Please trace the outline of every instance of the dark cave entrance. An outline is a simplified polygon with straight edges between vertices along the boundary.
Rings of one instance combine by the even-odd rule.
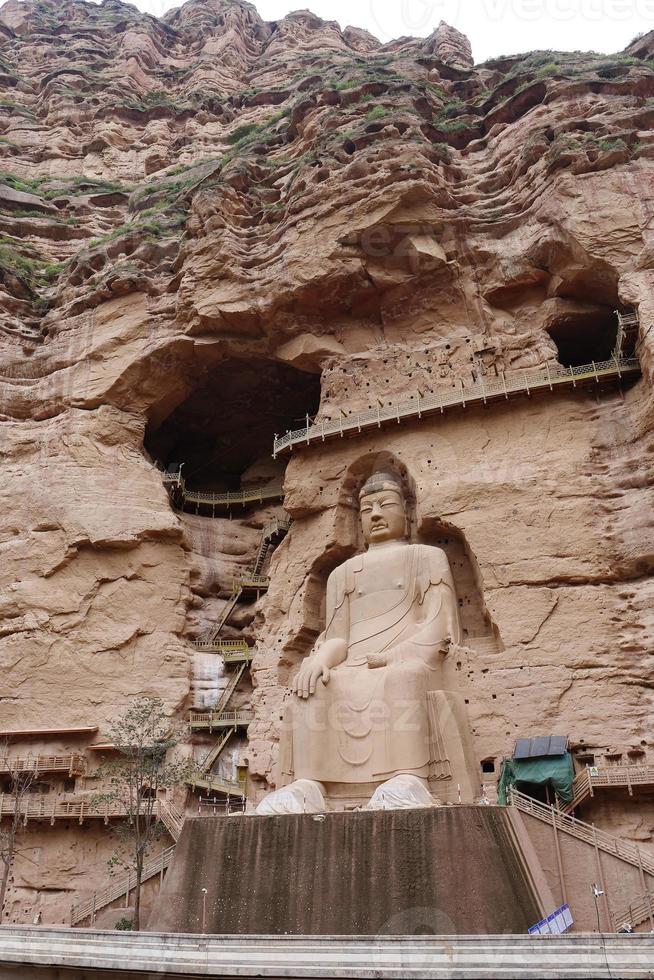
[[[271,459],[274,436],[306,424],[306,416],[315,416],[320,400],[320,375],[306,372],[287,364],[265,359],[228,358],[208,371],[187,398],[158,426],[146,432],[144,444],[150,455],[168,470],[175,471],[183,464],[183,475],[189,487],[218,492],[237,490],[244,484],[264,483],[283,471],[284,461]]]
[[[565,367],[585,365],[610,359],[615,349],[618,331],[618,316],[613,310],[607,309],[601,311],[573,312],[563,315],[548,327],[548,333],[556,345],[560,364]]]

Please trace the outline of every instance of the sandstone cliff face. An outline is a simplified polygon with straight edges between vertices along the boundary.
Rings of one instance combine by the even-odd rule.
[[[262,528],[278,506],[217,516],[174,512],[152,458],[193,464],[195,487],[229,490],[252,463],[266,473],[261,447],[308,415],[329,420],[502,372],[508,377],[533,366],[591,362],[608,355],[615,339],[615,309],[640,312],[642,380],[596,395],[571,392],[474,409],[296,452],[285,471],[286,506],[296,523],[272,559],[269,595],[239,611],[225,635],[257,639],[248,757],[253,799],[272,783],[285,684],[321,626],[321,599],[328,570],[359,545],[347,496],[368,467],[393,455],[416,484],[415,532],[431,543],[448,541],[460,559],[459,592],[470,622],[466,647],[452,667],[466,691],[479,758],[500,761],[518,735],[565,733],[589,752],[652,761],[652,445],[654,44],[650,34],[616,57],[538,52],[473,66],[467,41],[443,24],[432,38],[387,44],[301,11],[271,25],[240,0],[192,0],[159,21],[115,0],[96,5],[69,0],[9,0],[0,10],[1,151],[0,198],[0,423],[2,435],[0,730],[98,725],[98,739],[131,696],[156,693],[178,718],[223,684],[188,644],[216,621],[234,573],[251,566]],[[615,806],[610,827],[652,841],[654,808]],[[10,897],[12,917],[27,920],[42,902],[37,881],[20,879]],[[104,879],[101,845],[82,886],[72,870],[63,887],[88,892]],[[44,850],[60,847],[47,827],[33,832]],[[64,901],[47,905],[46,921],[67,916]],[[239,369],[244,360],[258,365],[250,376]]]

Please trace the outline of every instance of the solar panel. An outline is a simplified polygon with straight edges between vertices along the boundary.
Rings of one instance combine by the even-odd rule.
[[[514,759],[522,759],[564,755],[568,749],[568,736],[551,735],[529,738],[524,738],[516,740],[513,756]]]

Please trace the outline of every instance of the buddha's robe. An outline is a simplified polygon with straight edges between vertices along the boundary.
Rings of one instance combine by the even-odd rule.
[[[462,698],[443,690],[443,640],[461,641],[457,600],[449,562],[442,549],[424,545],[393,542],[377,546],[345,562],[330,575],[327,588],[326,628],[315,647],[327,640],[342,639],[347,643],[347,660],[331,670],[327,685],[318,680],[315,694],[305,701],[293,695],[286,714],[280,756],[281,784],[303,777],[327,784],[376,785],[399,773],[411,773],[423,778],[466,780],[464,770],[472,764],[462,745],[445,745],[461,740]],[[383,666],[369,667],[368,656],[382,657]],[[464,796],[472,797],[472,782],[464,787]]]

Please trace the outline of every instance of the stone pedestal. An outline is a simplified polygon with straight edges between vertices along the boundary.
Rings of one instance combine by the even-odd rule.
[[[324,815],[244,816],[187,819],[148,929],[161,932],[198,933],[203,929],[203,891],[206,887],[205,932],[214,934],[367,935],[522,934],[542,916],[542,905],[507,809],[495,807],[456,806],[431,809],[332,813]]]

